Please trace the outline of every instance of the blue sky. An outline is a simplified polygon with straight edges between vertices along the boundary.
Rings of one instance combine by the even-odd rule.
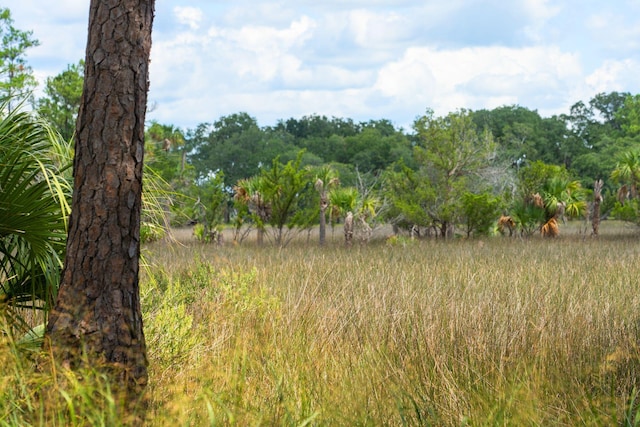
[[[275,124],[277,120],[313,114],[350,118],[359,121],[385,118],[408,130],[415,118],[431,108],[440,116],[460,108],[477,109],[516,104],[537,110],[544,116],[569,112],[569,107],[579,100],[588,101],[597,93],[615,91],[640,92],[640,1],[634,0],[277,0],[157,0],[153,37],[149,101],[155,106],[146,118],[186,129],[236,112],[247,112],[263,126]],[[42,45],[29,51],[27,57],[43,87],[46,76],[53,76],[84,57],[88,16],[88,0],[21,0],[9,5],[17,28],[32,31]]]

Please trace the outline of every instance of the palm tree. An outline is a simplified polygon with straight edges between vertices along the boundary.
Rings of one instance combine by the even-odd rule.
[[[335,171],[331,166],[324,166],[317,171],[315,184],[314,186],[320,197],[320,211],[319,234],[319,244],[324,246],[326,238],[326,212],[330,205],[329,195],[329,191],[339,185],[339,180]]]
[[[640,185],[640,154],[636,151],[629,151],[622,154],[615,168],[611,174],[611,177],[614,182],[620,185],[618,192],[618,199],[622,205],[626,200],[638,197],[638,188]]]
[[[23,110],[17,108],[0,118],[0,311],[9,316],[10,324],[24,331],[28,327],[19,311],[24,308],[43,309],[45,313],[52,305],[58,286],[65,249],[67,217],[70,211],[69,204],[71,189],[69,180],[71,152],[70,144],[64,140],[43,121]],[[0,111],[9,111],[2,105]]]
[[[329,199],[330,218],[332,227],[342,218],[346,217],[347,213],[355,211],[358,200],[358,190],[354,187],[337,187],[330,190],[328,195]]]
[[[572,181],[562,177],[552,177],[545,182],[543,189],[543,197],[546,213],[547,211],[547,220],[553,217],[557,219],[566,215],[574,218],[583,216],[587,208],[586,193],[578,180]]]
[[[533,196],[539,198],[544,214],[544,221],[540,228],[541,234],[547,237],[555,237],[559,235],[558,220],[565,221],[565,216],[574,217],[579,217],[584,215],[587,209],[586,194],[579,181],[572,181],[566,177],[560,176],[552,176],[545,181],[542,190],[542,197],[538,194]]]
[[[257,230],[257,244],[262,245],[264,241],[264,235],[266,230],[266,226],[271,218],[272,210],[270,203],[266,200],[263,194],[263,183],[260,176],[256,176],[249,178],[240,180],[234,188],[234,200],[238,209],[236,229],[234,241],[238,241],[239,233],[245,219],[249,219],[254,222]]]

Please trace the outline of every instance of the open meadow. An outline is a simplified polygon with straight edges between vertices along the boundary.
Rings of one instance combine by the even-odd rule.
[[[146,266],[142,279],[142,299],[150,366],[147,426],[261,425],[378,426],[611,425],[639,425],[640,381],[640,242],[635,230],[604,222],[598,238],[585,237],[567,225],[558,239],[491,238],[447,241],[381,238],[364,245],[344,246],[337,231],[324,248],[301,237],[284,248],[226,243],[220,246],[196,243],[186,230],[177,232],[175,241],[147,244],[144,253]],[[95,404],[96,396],[107,395],[103,390],[69,398],[63,409],[75,414],[57,417],[58,426],[72,419],[107,425],[117,424],[106,403]],[[47,406],[27,391],[5,389],[25,383],[11,378],[29,369],[4,354],[4,396],[29,403],[33,424],[43,424]],[[99,412],[81,419],[83,412]]]

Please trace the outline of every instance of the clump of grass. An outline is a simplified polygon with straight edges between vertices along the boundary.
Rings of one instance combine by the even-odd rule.
[[[140,406],[141,402],[124,402],[118,397],[117,386],[113,387],[105,370],[98,366],[90,368],[88,363],[84,364],[85,368],[73,371],[57,365],[47,355],[25,347],[11,336],[11,326],[6,322],[0,322],[0,425],[5,426],[114,426],[140,424],[144,412]]]
[[[632,284],[639,271],[635,264],[639,249],[628,241],[560,239],[552,242],[533,239],[527,242],[498,240],[437,243],[422,241],[403,246],[382,244],[346,249],[342,247],[314,248],[293,245],[284,249],[229,247],[225,249],[187,246],[187,263],[174,262],[166,274],[179,278],[188,272],[207,270],[210,282],[195,293],[199,295],[186,310],[194,316],[194,332],[202,344],[187,363],[164,370],[171,373],[171,381],[159,380],[159,384],[174,384],[178,389],[173,395],[154,389],[158,419],[176,419],[183,424],[202,418],[217,423],[257,424],[372,425],[449,425],[540,424],[544,425],[609,424],[623,421],[638,381],[640,362],[637,351],[639,298]],[[166,266],[164,249],[157,248],[151,257]],[[191,407],[192,419],[183,412]]]
[[[146,425],[593,425],[639,425],[640,355],[640,297],[635,286],[640,270],[637,261],[640,251],[636,240],[621,238],[578,239],[561,237],[554,240],[488,239],[484,241],[434,241],[384,242],[346,248],[341,244],[318,247],[293,243],[286,248],[153,243],[146,257],[150,265],[142,279],[142,300],[150,363]],[[57,384],[51,373],[39,371],[9,343],[0,350],[0,421],[7,425],[84,425],[119,425],[127,421],[119,419],[110,383],[98,374],[90,371]],[[46,399],[42,389],[53,390]]]

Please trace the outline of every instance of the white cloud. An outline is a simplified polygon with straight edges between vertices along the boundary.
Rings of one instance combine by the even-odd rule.
[[[457,108],[491,108],[497,100],[508,100],[512,103],[524,103],[529,99],[538,98],[545,93],[559,93],[575,84],[581,77],[582,70],[579,59],[576,55],[562,52],[555,48],[536,47],[528,48],[483,47],[454,50],[442,50],[418,47],[407,50],[401,59],[382,68],[379,73],[375,87],[383,96],[418,107],[431,106],[437,111],[447,112]]]
[[[356,43],[363,47],[379,48],[381,45],[387,46],[394,42],[404,39],[409,36],[409,29],[414,25],[404,16],[395,12],[376,12],[365,9],[357,9],[349,12],[349,26]]]
[[[179,23],[186,25],[193,30],[197,30],[198,29],[203,18],[203,13],[201,9],[193,7],[186,7],[176,6],[173,11]]]
[[[631,54],[637,57],[637,51],[640,47],[640,21],[635,14],[628,16],[623,15],[618,11],[611,11],[599,12],[595,12],[586,18],[585,26],[592,41],[592,48],[600,49],[610,54]]]
[[[547,20],[557,15],[561,10],[561,8],[558,4],[558,2],[553,2],[549,0],[524,0],[523,3],[524,8],[533,19],[537,21],[542,21]]]
[[[546,36],[545,32],[548,31],[547,24],[550,19],[556,16],[561,12],[562,8],[557,2],[552,2],[549,0],[523,0],[523,6],[524,10],[529,16],[532,22],[524,28],[524,33],[532,40],[536,42],[543,42]]]
[[[594,94],[603,92],[620,91],[636,91],[640,90],[640,84],[638,81],[638,75],[640,75],[640,62],[636,60],[628,59],[620,61],[612,60],[605,61],[603,65],[587,76],[585,80],[589,94]]]

